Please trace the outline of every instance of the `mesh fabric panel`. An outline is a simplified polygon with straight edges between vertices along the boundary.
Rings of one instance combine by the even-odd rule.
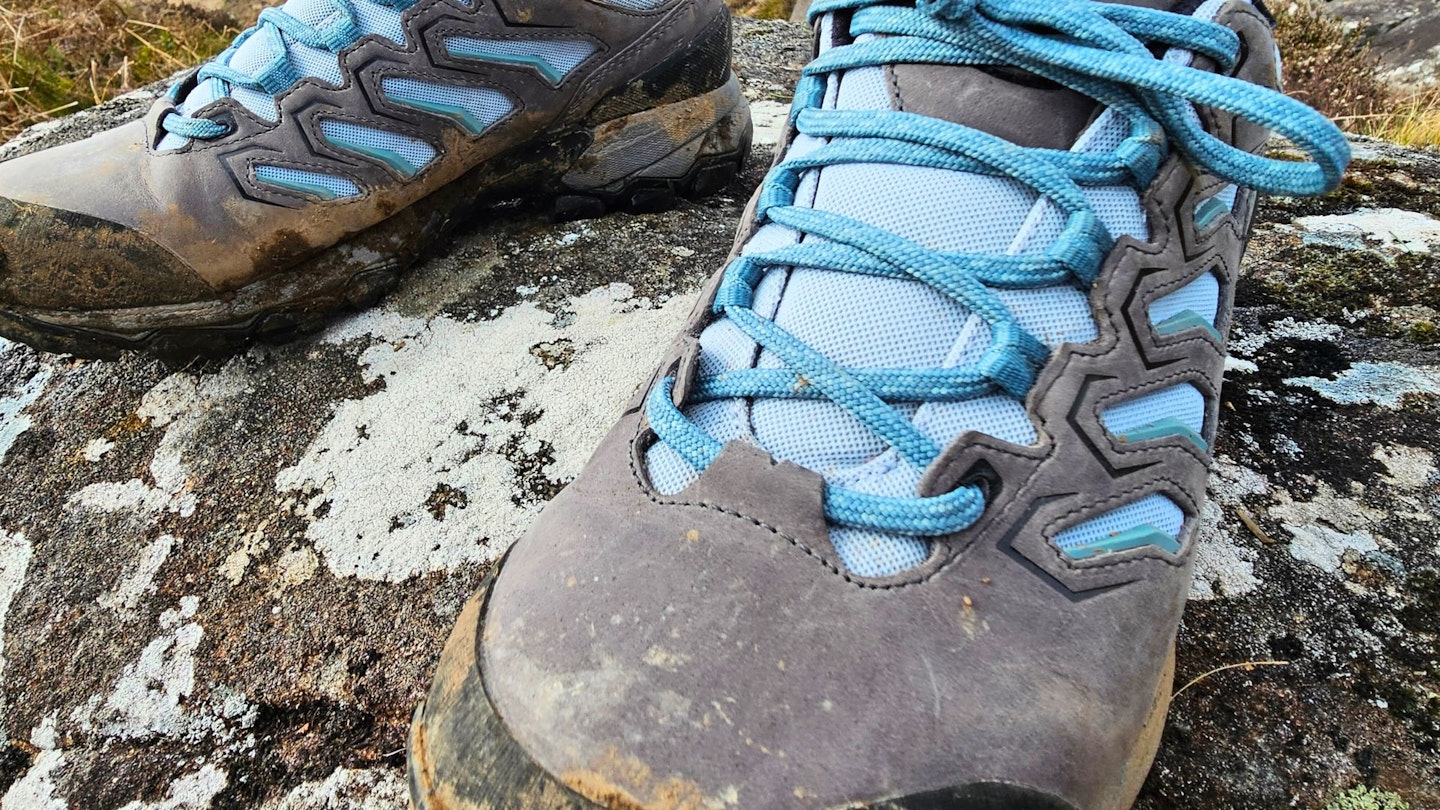
[[[255,168],[255,176],[262,182],[292,191],[301,191],[325,199],[337,199],[357,196],[361,193],[359,187],[348,179],[326,174],[283,167],[262,165]]]
[[[379,158],[403,173],[413,173],[428,164],[436,155],[435,149],[426,142],[394,133],[334,119],[322,119],[320,128],[326,139],[337,147]],[[380,155],[384,153],[392,153],[401,157],[410,167],[398,166]]]
[[[1169,498],[1159,493],[1149,495],[1060,532],[1052,540],[1061,550],[1083,545],[1144,526],[1149,526],[1159,530],[1172,538],[1179,538],[1184,524],[1184,512]]]
[[[397,77],[387,77],[382,80],[382,91],[390,100],[402,105],[416,106],[411,102],[419,102],[421,110],[427,107],[457,108],[465,111],[480,129],[465,124],[476,135],[502,119],[514,109],[514,104],[508,96],[498,90],[460,85],[449,85]]]
[[[456,36],[444,38],[444,46],[452,55],[471,58],[486,58],[493,55],[518,59],[533,58],[543,60],[561,77],[567,74],[596,51],[598,47],[593,41],[581,39],[569,40],[555,39],[509,40]]]
[[[1174,316],[1187,310],[1196,313],[1214,325],[1217,317],[1219,301],[1219,280],[1211,273],[1205,273],[1178,289],[1154,301],[1149,308],[1149,318],[1152,323],[1161,323]]]
[[[1122,435],[1167,418],[1178,420],[1197,434],[1203,433],[1206,409],[1206,401],[1202,392],[1192,384],[1186,383],[1169,387],[1124,401],[1105,409],[1102,413],[1102,420],[1107,430],[1116,435]]]

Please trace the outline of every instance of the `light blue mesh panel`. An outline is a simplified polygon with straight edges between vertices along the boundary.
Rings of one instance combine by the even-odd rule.
[[[1103,424],[1110,433],[1125,441],[1141,441],[1168,435],[1185,436],[1206,450],[1206,444],[1202,438],[1205,424],[1206,402],[1204,394],[1192,384],[1186,383],[1169,387],[1121,402],[1106,409],[1101,414]]]
[[[449,85],[396,77],[387,77],[382,80],[382,93],[395,103],[454,119],[473,134],[479,134],[509,114],[515,108],[508,95],[493,89],[459,85]]]
[[[296,191],[324,200],[330,200],[358,196],[361,192],[358,186],[348,179],[327,174],[276,166],[262,165],[255,168],[255,176],[263,183],[291,191]]]
[[[634,10],[647,10],[657,8],[665,4],[669,0],[601,0],[606,4]]]
[[[406,44],[406,36],[402,22],[403,10],[387,4],[368,2],[355,2],[357,22],[363,35],[374,34],[401,45]]]
[[[837,363],[872,366],[957,366],[977,358],[991,343],[988,326],[951,299],[938,299],[928,285],[803,268],[771,268],[758,286],[752,308]],[[930,168],[850,163],[810,171],[801,177],[794,203],[858,219],[937,250],[1035,253],[1048,249],[1066,223],[1060,212],[1017,183],[1002,178]],[[739,440],[758,444],[777,458],[794,461],[822,475],[828,483],[868,494],[913,496],[924,471],[913,468],[839,407],[826,401],[757,399],[695,404],[684,409],[693,424],[720,442]],[[1020,401],[1000,394],[957,403],[918,403],[905,410],[914,425],[942,447],[971,429],[1022,445],[1036,442],[1036,430]],[[1136,543],[1174,548],[1185,518],[1180,509],[1166,497],[1154,495],[1065,534],[1080,557]],[[1087,291],[1068,284],[1046,289],[997,292],[1024,327],[1052,347],[1095,340],[1098,334]],[[830,537],[846,569],[866,577],[902,573],[929,557],[930,543],[921,538],[832,526]],[[701,373],[781,364],[723,319],[701,333]],[[1188,430],[1203,428],[1205,402],[1193,388],[1130,403],[1110,415],[1118,426],[1169,419]],[[882,69],[866,67],[827,77],[825,109],[890,109],[890,97]],[[1148,240],[1151,235],[1138,191],[1127,186],[1083,189],[1110,234]],[[664,443],[656,443],[645,460],[652,483],[663,493],[676,493],[699,475]],[[1107,110],[1089,128],[1072,148],[1085,152],[1111,152],[1132,133],[1129,120]],[[1213,322],[1219,288],[1212,276],[1178,292],[1152,312],[1195,306]],[[794,244],[796,234],[772,222],[759,229],[742,251],[749,254]],[[801,135],[791,144],[788,157],[798,157],[824,142]],[[819,19],[822,53],[833,40],[834,16]],[[1221,0],[1211,0],[1198,16],[1213,15]],[[1172,51],[1166,58],[1185,63],[1191,55]]]
[[[907,280],[861,276],[805,268],[772,270],[757,292],[756,311],[764,313],[767,295],[776,296],[770,318],[840,364],[866,366],[955,366],[971,360],[989,345],[988,328],[960,305],[926,285]],[[938,250],[1018,252],[1045,250],[1063,226],[1062,219],[1014,181],[982,175],[917,167],[860,164],[833,166],[807,176],[813,207],[861,219]],[[697,426],[718,439],[750,434],[725,420],[748,421],[756,442],[774,455],[817,471],[832,483],[875,495],[914,496],[922,474],[832,402],[760,399],[747,408],[686,410]],[[977,430],[1023,445],[1037,440],[1035,430],[1020,401],[997,395],[964,402],[927,404],[914,408],[913,422],[938,443],[947,444],[967,430]],[[1071,286],[1000,293],[1024,326],[1053,345],[1094,340],[1097,334],[1087,294]],[[877,577],[897,573],[923,562],[930,554],[930,542],[920,538],[834,526],[830,537],[844,565],[856,575]],[[756,357],[754,344],[722,320],[701,334],[701,365],[706,373],[733,368],[778,366],[779,360],[765,352]],[[841,81],[832,80],[828,108],[887,109],[890,103],[882,69],[849,70]],[[1112,233],[1149,237],[1138,194],[1128,188],[1086,190]],[[659,443],[648,458],[653,483],[663,491],[679,491],[697,474]],[[1109,151],[1128,134],[1128,121],[1112,115],[1100,119],[1076,148]],[[772,249],[794,239],[785,229],[767,225],[746,249]],[[814,147],[801,138],[792,147],[792,155]]]
[[[322,119],[321,129],[326,140],[336,147],[361,154],[380,161],[406,177],[416,174],[435,157],[436,151],[431,145],[423,141],[395,133],[363,126],[335,119]]]
[[[1152,323],[1158,324],[1166,322],[1185,312],[1191,312],[1210,324],[1214,324],[1218,314],[1220,286],[1219,281],[1212,273],[1205,273],[1182,287],[1156,300],[1149,308],[1149,317]]]
[[[1054,544],[1071,556],[1086,557],[1095,555],[1085,551],[1086,547],[1117,550],[1145,545],[1157,545],[1173,551],[1178,549],[1178,543],[1184,523],[1184,512],[1169,498],[1159,493],[1149,495],[1060,532],[1053,539]]]
[[[557,84],[577,66],[599,49],[593,41],[581,39],[565,40],[558,39],[508,40],[455,36],[444,38],[444,47],[454,57],[520,65],[531,67],[552,83]]]
[[[275,38],[279,38],[297,72],[336,85],[343,83],[338,54],[301,45],[275,30],[267,29],[256,33],[238,47],[228,58],[228,65],[253,76],[261,74],[272,60],[272,49]],[[375,34],[401,45],[406,41],[402,20],[404,9],[368,0],[352,0],[360,36]],[[309,25],[321,28],[338,19],[340,12],[330,0],[289,0],[280,7],[287,13]],[[249,110],[264,120],[273,121],[279,117],[273,96],[249,88],[233,87],[227,92]],[[177,105],[181,114],[191,114],[228,91],[219,80],[210,79],[200,84]],[[159,145],[161,149],[178,148],[188,140],[168,133]]]

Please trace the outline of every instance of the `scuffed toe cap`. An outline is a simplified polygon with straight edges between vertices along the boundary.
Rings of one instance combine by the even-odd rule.
[[[534,761],[508,732],[487,697],[477,655],[479,629],[488,594],[488,586],[466,604],[441,656],[427,701],[415,713],[409,740],[408,763],[412,804],[420,810],[486,810],[502,808],[523,808],[527,810],[599,810],[597,806],[557,781]]]
[[[40,310],[87,311],[189,303],[214,299],[215,293],[197,274],[166,249],[125,226],[93,216],[0,197],[0,307]]]

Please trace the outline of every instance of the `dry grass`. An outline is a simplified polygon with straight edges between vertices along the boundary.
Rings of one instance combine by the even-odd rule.
[[[1360,31],[1345,26],[1316,0],[1294,0],[1276,9],[1278,24],[1275,32],[1285,61],[1287,93],[1319,109],[1349,131],[1412,146],[1440,146],[1440,87],[1428,87],[1403,91],[1388,85],[1381,77],[1380,61]]]
[[[789,19],[796,0],[726,0],[727,4],[734,13],[741,15],[759,19]]]
[[[222,50],[239,30],[230,19],[183,6],[170,7],[162,0],[147,0],[123,5],[115,0],[0,0],[0,139],[9,138],[25,126],[92,105],[195,64]]]
[[[1351,131],[1404,145],[1420,147],[1440,147],[1440,86],[1431,86],[1404,94],[1398,94],[1386,112],[1364,116],[1342,116],[1337,119],[1341,126]]]

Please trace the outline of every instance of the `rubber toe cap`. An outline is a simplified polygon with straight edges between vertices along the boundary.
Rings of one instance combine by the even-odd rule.
[[[40,310],[104,310],[186,303],[212,299],[215,293],[187,266],[168,251],[137,232],[105,219],[0,196],[0,307]]]

